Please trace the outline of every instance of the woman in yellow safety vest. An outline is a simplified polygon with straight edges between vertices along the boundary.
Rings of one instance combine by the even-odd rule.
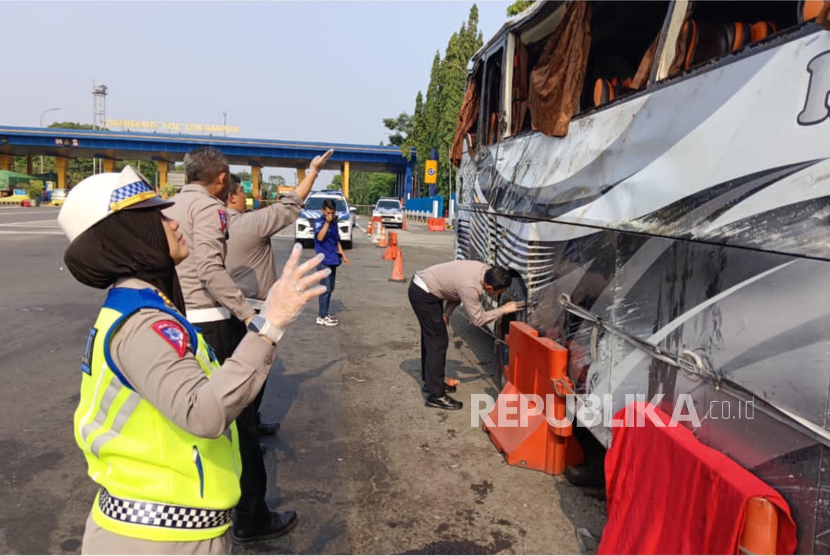
[[[325,291],[317,285],[326,272],[309,273],[320,263],[316,257],[299,266],[300,249],[295,247],[278,282],[272,287],[261,313],[248,324],[249,331],[233,355],[220,367],[198,331],[188,322],[175,268],[189,254],[176,223],[162,216],[160,210],[172,204],[161,199],[138,172],[127,166],[121,173],[103,173],[85,179],[70,192],[57,220],[71,242],[63,259],[75,279],[94,288],[111,288],[86,342],[81,365],[81,398],[74,419],[74,436],[88,463],[89,475],[100,487],[87,523],[82,547],[83,553],[227,554],[230,550],[228,531],[232,511],[239,498],[240,463],[233,420],[254,399],[266,379],[282,331],[297,316],[306,302]],[[296,524],[296,515],[289,511],[282,516],[288,528]]]

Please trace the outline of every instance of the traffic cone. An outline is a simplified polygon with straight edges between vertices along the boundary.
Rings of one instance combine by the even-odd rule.
[[[387,234],[387,231],[383,225],[381,225],[381,229],[380,240],[377,247],[386,248],[388,244]]]
[[[367,235],[371,236],[373,232],[374,222],[372,221],[371,220],[369,224],[367,227],[366,231]]]
[[[406,223],[407,219],[404,215],[402,222],[401,230],[406,231],[407,229],[407,225]]]
[[[390,277],[389,282],[406,283],[406,279],[404,276],[403,267],[402,252],[398,246],[396,249],[396,254],[391,279]]]
[[[382,226],[382,224],[375,224],[372,237],[371,242],[376,245],[379,243],[381,234]]]
[[[389,237],[389,241],[386,250],[382,256],[383,260],[394,260],[396,256],[398,243],[397,240],[397,233],[390,232],[388,235]]]

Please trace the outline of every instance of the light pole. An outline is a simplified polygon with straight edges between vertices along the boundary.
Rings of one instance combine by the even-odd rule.
[[[43,125],[43,119],[45,115],[46,114],[51,111],[57,111],[61,109],[62,108],[56,107],[58,108],[50,108],[46,110],[41,114],[40,119],[40,126],[42,129]],[[40,159],[40,172],[42,175],[44,171],[43,162],[43,157],[41,154]]]
[[[223,112],[223,127],[226,127],[227,121],[227,116],[226,112]],[[223,130],[223,133],[226,138],[226,130]]]

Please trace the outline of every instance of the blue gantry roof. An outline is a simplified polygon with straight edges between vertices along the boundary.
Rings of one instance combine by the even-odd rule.
[[[212,146],[221,150],[233,165],[259,165],[265,167],[293,167],[304,164],[329,149],[335,149],[325,169],[339,170],[342,163],[348,161],[352,171],[379,171],[402,173],[415,162],[414,152],[410,161],[403,156],[399,147],[317,142],[275,140],[144,132],[122,132],[94,130],[0,126],[0,153],[21,156],[28,155],[65,156],[73,158],[102,158],[180,161],[188,151],[201,146]]]

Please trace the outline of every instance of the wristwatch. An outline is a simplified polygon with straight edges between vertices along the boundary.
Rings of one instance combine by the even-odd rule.
[[[275,344],[280,340],[283,335],[284,331],[271,325],[263,315],[255,315],[247,325],[247,329],[264,337]]]

